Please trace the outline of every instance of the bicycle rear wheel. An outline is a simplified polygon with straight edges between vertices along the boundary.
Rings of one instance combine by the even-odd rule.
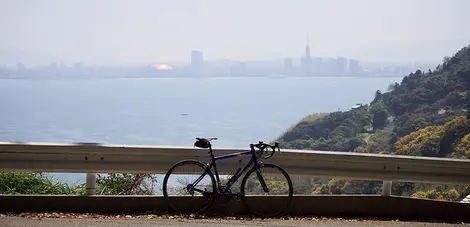
[[[288,208],[293,196],[293,188],[291,179],[285,170],[274,164],[262,164],[258,170],[255,166],[244,176],[241,185],[242,200],[249,212],[259,217],[274,217],[280,215]],[[265,188],[270,191],[266,193]]]
[[[205,211],[213,202],[215,197],[216,187],[215,178],[210,170],[206,170],[206,166],[201,162],[193,160],[184,160],[173,165],[165,175],[163,183],[163,192],[166,202],[173,211],[181,213],[186,213],[199,214]]]

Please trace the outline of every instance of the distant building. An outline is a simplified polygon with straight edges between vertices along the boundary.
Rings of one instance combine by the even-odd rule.
[[[311,76],[312,72],[312,59],[310,53],[310,49],[308,40],[307,39],[307,44],[305,48],[305,54],[301,59],[301,67],[306,77],[307,76]]]
[[[84,63],[78,62],[74,64],[74,68],[77,69],[83,69],[84,67]]]
[[[229,75],[235,77],[240,77],[247,76],[247,66],[246,62],[241,62],[237,64],[231,67],[230,66]]]
[[[294,70],[293,59],[291,58],[286,58],[284,61],[284,65],[283,74],[286,76],[292,76],[294,74]]]
[[[324,75],[326,72],[327,71],[326,68],[325,60],[319,57],[317,57],[312,59],[312,71],[313,71],[315,75],[319,75],[324,76]]]
[[[344,74],[346,72],[347,68],[347,63],[348,65],[347,59],[340,57],[336,59],[336,72],[338,72],[340,74]]]
[[[293,67],[293,62],[292,58],[286,58],[284,61],[284,69],[291,70]]]
[[[362,105],[364,104],[360,103],[355,105],[354,105],[350,108],[353,109],[358,109],[364,106]]]
[[[24,64],[20,62],[16,64],[16,69],[21,70],[25,70],[26,68]]]
[[[284,61],[284,68],[286,69],[290,69],[294,68],[294,64],[292,62],[292,58],[286,58]]]
[[[362,67],[360,66],[358,61],[353,59],[350,59],[349,64],[349,73],[351,74],[358,75],[356,74],[361,74],[363,71]]]
[[[337,59],[332,58],[328,58],[324,60],[322,65],[324,76],[336,76],[338,73],[337,63]]]
[[[52,69],[57,69],[58,67],[56,62],[52,62],[51,64],[50,62],[49,68]]]
[[[191,54],[191,63],[192,71],[197,74],[201,73],[204,67],[203,53],[200,51],[192,51]]]

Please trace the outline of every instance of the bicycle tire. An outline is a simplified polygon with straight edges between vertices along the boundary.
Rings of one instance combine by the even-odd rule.
[[[165,175],[163,182],[163,193],[165,200],[167,204],[173,211],[181,213],[186,213],[187,211],[175,205],[175,201],[168,196],[168,180],[174,170],[181,166],[186,165],[193,165],[197,166],[201,168],[201,175],[206,171],[207,167],[206,165],[198,161],[194,160],[182,160],[173,165],[168,171]],[[205,204],[199,208],[194,209],[197,211],[190,213],[197,215],[202,213],[208,209],[213,203],[216,196],[216,184],[215,179],[211,171],[209,170],[206,172],[210,179],[212,186],[212,192],[209,196],[207,204]],[[189,204],[187,202],[186,205],[194,208],[198,203]]]
[[[286,204],[277,212],[269,215],[257,212],[247,203],[245,188],[246,183],[249,177],[256,169],[255,165],[246,173],[242,181],[240,190],[241,192],[241,197],[244,205],[250,213],[256,216],[263,218],[269,218],[278,216],[282,214],[286,211],[290,204],[292,200],[293,194],[293,187],[291,179],[287,172],[284,169],[277,165],[269,163],[264,163],[266,164],[262,164],[261,168],[265,167],[269,167],[274,168],[279,170],[286,179],[287,180],[288,188],[288,196]]]

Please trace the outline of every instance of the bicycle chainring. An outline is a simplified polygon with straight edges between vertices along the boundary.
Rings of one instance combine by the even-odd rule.
[[[231,189],[225,186],[221,186],[220,188],[219,186],[219,198],[222,204],[223,203],[228,203],[232,198],[232,194]]]
[[[231,193],[231,189],[225,186],[220,186],[219,189],[219,194],[224,195],[230,195]]]

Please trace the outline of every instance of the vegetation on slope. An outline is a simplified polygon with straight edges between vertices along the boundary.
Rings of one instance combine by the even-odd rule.
[[[453,57],[446,57],[442,63],[433,70],[425,72],[419,70],[404,77],[401,83],[391,84],[384,94],[378,89],[371,103],[348,111],[340,111],[321,116],[312,121],[302,120],[280,136],[278,139],[285,148],[340,151],[347,152],[378,153],[419,156],[462,158],[470,158],[470,45],[458,51]],[[370,192],[375,194],[380,192],[380,182],[350,181],[332,180],[311,185],[313,194],[361,193]],[[427,188],[422,184],[394,184],[393,193],[410,195],[418,197],[456,199],[465,187],[455,186],[456,191],[441,191]],[[451,188],[446,190],[455,190]]]
[[[469,128],[468,111],[470,100],[470,46],[459,51],[451,58],[445,58],[443,64],[438,66],[434,71],[429,70],[426,74],[419,70],[403,78],[401,83],[392,84],[387,92],[376,91],[375,96],[371,103],[348,111],[341,111],[320,115],[314,114],[302,120],[278,138],[286,148],[324,150],[352,152],[385,153],[402,153],[405,145],[413,145],[414,152],[407,151],[406,155],[418,155],[444,157],[452,155],[461,139],[470,132]],[[431,153],[428,148],[435,151]],[[417,140],[412,139],[419,136]],[[305,120],[311,118],[315,120]]]

